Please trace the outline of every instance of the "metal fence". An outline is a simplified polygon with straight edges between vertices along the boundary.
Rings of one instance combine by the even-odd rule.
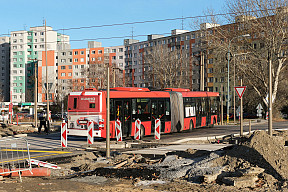
[[[0,175],[6,176],[13,173],[14,172],[18,172],[21,180],[21,172],[29,170],[29,171],[33,170],[31,168],[30,157],[28,141],[24,138],[5,138],[0,139]]]

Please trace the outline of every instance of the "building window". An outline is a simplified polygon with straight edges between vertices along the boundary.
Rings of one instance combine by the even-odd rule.
[[[70,69],[72,69],[72,66],[70,65],[67,67]]]
[[[66,54],[66,52],[62,52],[62,55],[65,56]]]
[[[68,76],[72,76],[72,73],[68,73]]]
[[[77,69],[78,69],[78,65],[75,65],[74,68]]]
[[[112,49],[112,53],[116,53],[116,49]]]
[[[123,52],[123,48],[119,48],[118,52],[119,50],[119,52]]]
[[[84,58],[80,58],[80,62],[84,62]]]
[[[61,73],[62,78],[64,76],[66,76],[66,73]]]
[[[61,66],[61,68],[62,70],[66,68],[65,66]]]
[[[78,58],[76,58],[75,57],[74,62],[78,62]]]
[[[112,56],[112,59],[115,60],[116,60],[116,56]]]
[[[78,51],[74,51],[74,55],[78,55]]]
[[[84,51],[81,51],[80,54],[83,55],[84,55]]]
[[[123,59],[123,56],[119,56],[119,59]]]
[[[102,61],[102,57],[98,57],[98,61]]]
[[[92,49],[91,54],[95,54],[95,50],[93,50]]]
[[[72,59],[70,57],[69,62],[72,63]]]

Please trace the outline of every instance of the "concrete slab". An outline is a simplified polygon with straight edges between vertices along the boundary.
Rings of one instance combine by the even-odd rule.
[[[202,150],[211,151],[215,151],[232,145],[230,144],[185,144],[181,145],[174,145],[164,146],[153,148],[143,149],[139,150],[127,151],[123,153],[130,154],[141,154],[158,155],[164,155],[169,152],[180,151],[185,151],[188,149]]]

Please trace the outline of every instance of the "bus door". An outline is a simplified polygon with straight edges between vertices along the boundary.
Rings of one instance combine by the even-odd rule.
[[[202,105],[201,98],[196,98],[196,127],[200,127],[201,125],[202,110]]]
[[[131,129],[131,104],[130,100],[119,100],[115,99],[115,103],[116,119],[119,119],[121,122],[122,135],[125,137],[127,137],[130,135]]]
[[[161,132],[164,132],[165,128],[165,112],[164,99],[160,99],[162,100],[152,100],[151,103],[151,117],[152,115],[151,122],[151,134],[155,133],[155,121],[158,117],[160,119],[161,123]]]
[[[132,120],[131,113],[131,100],[126,99],[124,100],[123,101],[123,113],[124,119],[123,117],[124,122],[122,123],[123,127],[122,129],[123,131],[123,135],[128,137],[129,135],[130,137],[131,129],[131,118]]]

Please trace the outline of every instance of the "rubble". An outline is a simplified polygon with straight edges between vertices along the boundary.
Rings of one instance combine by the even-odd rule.
[[[184,151],[169,152],[163,157],[154,157],[148,156],[123,154],[119,151],[112,151],[111,158],[105,158],[105,153],[100,151],[87,151],[63,161],[51,162],[60,165],[62,170],[51,170],[51,177],[67,181],[85,183],[104,187],[111,187],[111,182],[115,184],[116,188],[120,186],[119,183],[127,182],[123,188],[125,191],[127,187],[132,191],[142,190],[153,191],[221,191],[274,191],[288,188],[288,156],[285,142],[288,138],[288,134],[283,132],[275,132],[273,136],[269,136],[265,131],[258,131],[248,137],[239,139],[240,143],[231,147],[211,152],[202,150],[188,149]]]

